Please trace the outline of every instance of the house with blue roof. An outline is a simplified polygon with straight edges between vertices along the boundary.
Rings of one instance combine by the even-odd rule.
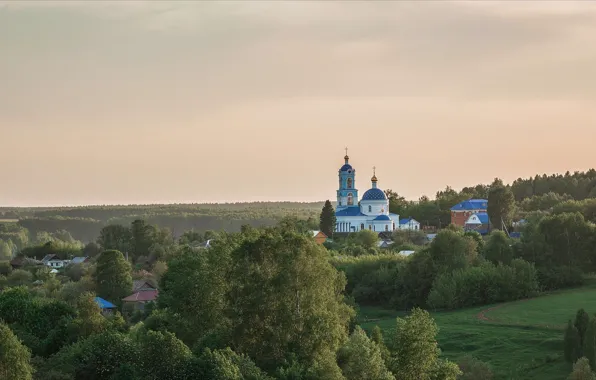
[[[115,305],[108,301],[100,297],[95,297],[95,301],[101,309],[101,313],[105,315],[106,314],[110,314],[115,310],[118,308]]]
[[[335,232],[344,233],[356,232],[366,229],[377,232],[390,232],[399,228],[399,215],[395,214],[389,212],[389,201],[383,190],[377,187],[378,180],[376,176],[376,172],[373,167],[373,176],[371,179],[371,188],[366,191],[359,201],[358,190],[356,187],[356,179],[355,175],[356,171],[349,162],[349,157],[346,149],[346,154],[344,158],[345,162],[340,168],[338,172],[339,180],[339,187],[337,191],[336,222]]]
[[[409,218],[400,219],[399,222],[399,229],[404,230],[420,230],[420,223],[410,216]]]
[[[490,222],[488,214],[485,212],[480,212],[482,213],[471,214],[466,221],[464,227],[465,231],[476,231],[483,235],[488,233],[490,229]]]
[[[464,227],[469,217],[474,214],[483,213],[487,213],[488,204],[488,200],[484,199],[469,199],[454,205],[451,209],[451,223],[459,226]]]

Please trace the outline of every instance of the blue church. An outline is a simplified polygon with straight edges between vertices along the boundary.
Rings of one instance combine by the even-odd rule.
[[[373,168],[373,175],[371,179],[371,188],[364,192],[360,200],[356,186],[356,171],[350,164],[346,148],[345,163],[338,171],[339,179],[339,187],[337,191],[336,222],[336,227],[335,232],[341,232],[346,233],[360,231],[366,229],[378,232],[386,232],[393,231],[399,228],[399,215],[390,213],[389,210],[389,202],[383,190],[377,187],[378,180]]]

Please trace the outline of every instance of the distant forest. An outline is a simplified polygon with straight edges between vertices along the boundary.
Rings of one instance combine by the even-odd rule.
[[[256,227],[276,225],[283,217],[291,216],[310,221],[313,225],[317,225],[320,212],[324,204],[323,200],[319,202],[302,203],[296,202],[263,202],[216,204],[191,204],[98,206],[37,208],[0,208],[0,219],[14,221],[33,238],[40,233],[54,233],[67,230],[74,239],[84,242],[95,241],[102,227],[111,224],[129,225],[135,219],[142,219],[149,223],[170,229],[176,238],[189,229],[204,232],[208,230],[238,232],[244,224]],[[524,179],[520,178],[507,186],[515,196],[515,219],[520,219],[532,212],[581,212],[587,220],[596,221],[596,169],[586,171],[553,175],[539,175]],[[408,201],[392,190],[386,190],[390,203],[390,210],[404,217],[413,217],[429,228],[441,228],[450,224],[450,208],[461,201],[471,198],[487,198],[490,186],[503,185],[503,181],[497,178],[492,183],[465,187],[459,192],[448,186],[431,197],[423,196],[417,201]],[[0,239],[11,239],[21,232],[12,228],[0,229]]]

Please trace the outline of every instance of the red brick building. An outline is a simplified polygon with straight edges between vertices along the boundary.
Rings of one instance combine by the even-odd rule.
[[[484,199],[470,199],[460,203],[456,205],[451,208],[451,223],[458,226],[464,227],[470,215],[475,214],[482,213],[486,213],[487,209],[488,201]]]

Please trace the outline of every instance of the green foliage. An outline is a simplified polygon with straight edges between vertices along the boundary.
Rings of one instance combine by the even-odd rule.
[[[5,261],[1,262],[0,263],[0,275],[6,276],[10,275],[12,271],[12,267],[10,263],[11,262]]]
[[[463,374],[459,379],[462,380],[493,380],[494,375],[489,365],[473,357],[469,356],[466,356],[458,362],[459,367]]]
[[[165,332],[148,331],[144,334],[141,334],[138,338],[138,344],[140,348],[138,360],[138,373],[141,378],[149,380],[159,380],[163,379],[180,380],[187,379],[188,368],[191,362],[192,356],[191,350],[171,333]]]
[[[30,286],[33,281],[33,274],[29,271],[21,269],[17,269],[12,271],[7,277],[7,282],[9,286],[17,287],[18,286]]]
[[[217,380],[270,380],[272,379],[259,369],[249,357],[237,354],[229,348],[211,351],[208,347],[203,351],[196,364],[198,378]]]
[[[590,322],[590,317],[588,313],[583,309],[579,309],[576,314],[575,320],[574,322],[574,326],[577,330],[579,336],[580,342],[580,348],[583,344],[583,341]],[[578,358],[584,356],[580,349],[578,357],[571,361],[573,364]]]
[[[581,337],[583,334],[580,335],[576,326],[574,326],[570,319],[564,334],[564,352],[565,360],[571,363],[575,363],[582,355],[582,348]]]
[[[480,266],[457,270],[440,275],[436,279],[428,298],[428,304],[434,308],[441,308],[452,309],[470,306],[482,305],[525,298],[534,295],[538,289],[537,275],[533,265],[517,258],[509,266],[486,263]]]
[[[496,230],[490,234],[487,242],[484,249],[484,254],[485,258],[495,264],[502,263],[506,265],[510,263],[514,256],[511,239],[502,231]]]
[[[30,351],[23,345],[6,324],[0,322],[0,379],[5,380],[32,380],[33,369],[30,363]]]
[[[290,232],[278,234],[273,231],[264,231],[254,240],[246,240],[232,252],[231,287],[228,296],[232,307],[229,311],[233,345],[240,352],[249,353],[258,365],[264,369],[271,368],[290,353],[287,348],[292,347],[292,353],[305,362],[313,361],[318,357],[337,350],[346,338],[347,328],[352,311],[344,302],[345,277],[334,269],[328,262],[326,250],[306,236]],[[267,304],[266,312],[261,308]]]
[[[327,200],[324,205],[321,212],[320,216],[319,229],[329,237],[332,236],[335,229],[336,222],[335,211],[329,200]]]
[[[360,305],[386,305],[392,303],[398,286],[398,277],[400,270],[405,264],[405,258],[399,255],[389,254],[382,254],[378,255],[365,255],[356,257],[344,256],[338,256],[331,259],[331,263],[339,270],[345,273],[347,280],[346,292],[352,296]]]
[[[373,248],[376,248],[377,243],[379,239],[378,233],[368,230],[363,230],[355,233],[351,233],[348,237],[348,242],[355,245],[360,246],[366,250]]]
[[[395,378],[387,369],[379,346],[367,337],[365,332],[358,325],[350,337],[346,345],[339,350],[338,359],[343,374],[347,380],[358,380],[362,379],[379,380],[394,380]]]
[[[438,356],[440,352],[436,339],[438,328],[428,312],[415,308],[410,315],[403,319],[397,317],[396,331],[390,348],[392,353],[392,356],[389,368],[391,372],[398,375],[399,379],[408,380],[429,380],[433,378],[433,372],[437,367]]]
[[[593,373],[588,359],[584,358],[581,358],[574,363],[572,372],[566,380],[596,380],[596,375]]]
[[[111,224],[102,228],[97,239],[97,243],[101,249],[106,250],[116,250],[122,252],[129,252],[131,243],[131,238],[132,238],[130,229],[122,225],[116,224]]]
[[[583,356],[588,359],[591,367],[596,369],[596,318],[592,317],[589,323],[584,336],[582,340],[582,350]]]
[[[487,212],[491,223],[495,228],[502,229],[503,222],[507,227],[511,222],[511,218],[514,210],[515,202],[515,198],[513,193],[509,187],[501,186],[496,186],[491,188],[488,194],[488,203]]]
[[[101,253],[97,260],[97,267],[94,275],[94,279],[96,284],[97,295],[117,305],[121,304],[121,300],[130,294],[132,290],[131,266],[125,259],[121,252],[113,250],[109,250]]]
[[[425,245],[428,241],[427,235],[423,231],[417,230],[395,230],[392,234],[392,239],[395,245],[400,246],[407,245],[411,245],[420,246]]]
[[[429,252],[436,267],[440,272],[466,268],[477,260],[477,247],[476,243],[472,238],[464,236],[462,232],[456,232],[449,229],[446,229],[439,232],[430,245]]]

